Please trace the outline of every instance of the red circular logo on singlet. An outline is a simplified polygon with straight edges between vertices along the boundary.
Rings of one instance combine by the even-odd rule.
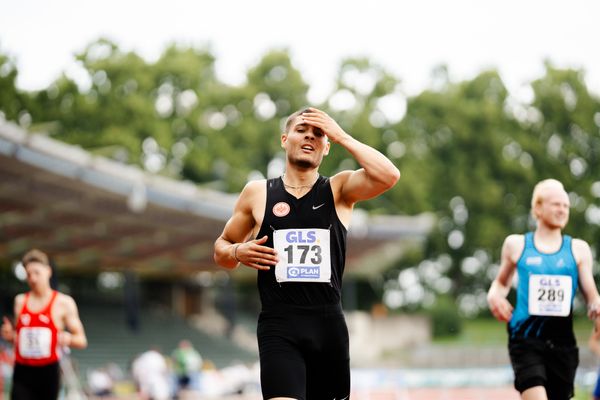
[[[279,202],[273,206],[273,213],[274,215],[279,217],[283,217],[289,214],[290,210],[290,206],[285,202]]]

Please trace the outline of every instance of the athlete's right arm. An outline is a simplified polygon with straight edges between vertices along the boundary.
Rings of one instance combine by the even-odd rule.
[[[264,203],[266,198],[261,195],[264,191],[266,186],[264,181],[254,181],[248,183],[242,191],[234,207],[232,217],[228,220],[222,233],[214,243],[214,259],[217,264],[225,268],[234,269],[241,263],[253,268],[263,270],[268,270],[270,265],[276,265],[277,261],[275,250],[263,245],[267,240],[267,236],[254,240],[246,241],[258,225],[254,213],[254,205]]]
[[[0,329],[0,334],[5,341],[9,342],[13,342],[15,338],[15,331],[13,325],[8,317],[4,316],[3,319],[2,325]],[[24,298],[24,294],[20,294],[15,297],[13,308],[14,313],[15,317],[15,321],[19,316],[19,314],[23,306]]]
[[[503,322],[508,322],[512,317],[513,307],[507,299],[511,286],[513,276],[516,269],[516,263],[524,247],[524,237],[521,235],[511,235],[506,238],[502,247],[500,267],[497,275],[492,283],[487,295],[487,299],[490,310],[496,319]]]

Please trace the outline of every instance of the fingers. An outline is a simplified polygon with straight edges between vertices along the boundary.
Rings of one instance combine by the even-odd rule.
[[[268,240],[268,236],[266,235],[262,237],[262,238],[254,240],[254,242],[258,244],[262,244],[266,242]]]
[[[271,266],[275,266],[278,261],[277,253],[273,248],[262,245],[269,239],[266,235],[261,238],[241,244],[237,249],[237,257],[240,262],[247,266],[260,270],[269,270]]]
[[[503,322],[507,322],[511,320],[512,316],[513,308],[511,304],[507,300],[503,299],[505,301],[494,302],[490,305],[490,309],[495,318]]]

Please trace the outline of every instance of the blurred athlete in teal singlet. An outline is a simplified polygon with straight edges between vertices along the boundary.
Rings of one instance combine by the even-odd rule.
[[[506,238],[502,248],[500,269],[488,292],[488,302],[492,313],[499,321],[508,322],[509,353],[515,376],[515,386],[524,400],[568,400],[574,395],[573,383],[579,360],[578,351],[574,334],[572,309],[574,296],[579,287],[588,305],[590,318],[596,318],[600,309],[600,298],[592,274],[592,254],[589,246],[585,241],[561,234],[568,221],[570,204],[568,195],[560,181],[549,179],[536,184],[532,198],[532,213],[537,221],[536,231],[521,235],[513,234]],[[514,310],[507,298],[515,271],[517,271],[518,279],[516,306]]]

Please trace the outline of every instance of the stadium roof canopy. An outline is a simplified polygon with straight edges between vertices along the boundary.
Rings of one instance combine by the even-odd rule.
[[[236,196],[202,188],[194,184],[150,174],[138,168],[94,155],[76,146],[66,144],[42,134],[32,134],[11,123],[0,121],[0,259],[11,262],[19,259],[23,252],[33,247],[46,251],[53,259],[59,269],[80,273],[132,269],[144,276],[182,278],[201,272],[219,270],[212,258],[213,243],[231,214]],[[356,209],[349,235],[347,268],[350,274],[375,273],[397,258],[408,245],[419,244],[432,225],[432,218],[427,215],[415,217],[387,216],[370,217]],[[252,270],[247,268],[240,276],[252,277]],[[366,263],[366,268],[357,268]]]

